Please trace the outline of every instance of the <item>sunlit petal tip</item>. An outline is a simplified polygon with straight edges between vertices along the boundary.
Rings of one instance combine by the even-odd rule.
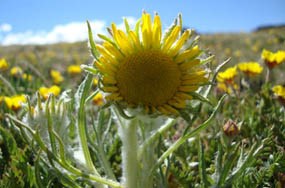
[[[194,47],[190,49],[183,52],[184,53],[178,54],[175,58],[175,62],[178,63],[183,63],[184,61],[191,60],[197,57],[198,57],[198,56],[201,52],[201,51],[198,46],[194,46]]]
[[[175,26],[174,28],[167,38],[162,48],[162,51],[167,52],[168,52],[168,51],[174,43],[178,36],[181,28],[180,26]]]

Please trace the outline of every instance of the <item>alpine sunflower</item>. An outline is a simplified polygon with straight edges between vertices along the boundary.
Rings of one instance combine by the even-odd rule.
[[[107,101],[116,102],[122,106],[134,108],[139,107],[149,114],[155,113],[169,115],[178,115],[180,109],[186,108],[186,101],[193,99],[193,94],[200,86],[208,81],[206,77],[207,71],[201,67],[201,61],[198,57],[201,53],[200,48],[196,45],[187,43],[191,36],[191,30],[186,30],[182,32],[182,25],[174,24],[163,36],[160,16],[156,14],[152,22],[150,14],[144,12],[141,19],[137,23],[135,29],[131,30],[127,21],[125,19],[126,31],[118,29],[116,25],[112,23],[110,31],[111,38],[102,35],[98,35],[104,40],[102,44],[97,44],[96,48],[100,55],[95,61],[94,65],[98,72],[101,89],[105,92]]]

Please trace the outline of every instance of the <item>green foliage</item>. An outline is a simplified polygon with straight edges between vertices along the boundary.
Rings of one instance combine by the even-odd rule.
[[[0,172],[0,187],[35,187],[35,179],[33,163],[33,155],[29,148],[25,147],[26,148],[21,148],[17,147],[16,141],[11,133],[6,129],[0,126],[0,137],[1,141],[0,148],[1,153],[0,154],[0,165],[1,163]]]
[[[89,55],[87,45],[83,43],[50,45],[42,46],[26,46],[0,47],[1,55],[6,57],[11,66],[18,65],[23,68],[24,72],[32,74],[34,79],[32,82],[10,76],[9,71],[1,72],[0,87],[1,96],[8,96],[25,93],[29,96],[28,103],[18,111],[8,109],[4,101],[0,99],[0,187],[94,187],[96,182],[104,182],[115,187],[119,187],[118,182],[122,175],[121,140],[117,133],[118,119],[112,115],[114,109],[110,109],[108,104],[102,107],[92,105],[91,101],[98,92],[97,87],[93,86],[92,77],[88,74],[82,82],[83,76],[71,77],[66,73],[66,67],[71,64],[91,64],[82,67],[90,73],[96,73]],[[142,157],[147,157],[145,148],[151,143],[157,148],[151,152],[155,156],[161,156],[173,144],[178,143],[176,148],[160,159],[153,167],[152,177],[158,182],[153,187],[281,187],[282,182],[280,176],[285,173],[285,155],[284,151],[285,139],[285,109],[276,99],[271,90],[272,86],[278,83],[284,85],[284,64],[271,71],[270,79],[265,83],[265,74],[253,80],[241,77],[239,81],[240,90],[231,94],[220,104],[221,93],[216,92],[214,84],[210,86],[205,95],[195,95],[196,101],[187,105],[187,110],[182,111],[183,117],[176,120],[148,135],[138,135],[142,140],[144,145],[139,150]],[[207,48],[209,53],[214,53],[214,63],[209,66],[217,67],[226,58],[233,57],[228,64],[234,65],[242,61],[260,61],[260,54],[263,48],[271,50],[278,50],[284,48],[284,30],[274,30],[249,33],[231,34],[202,35],[203,47]],[[52,84],[49,72],[53,68],[61,71],[66,80],[60,86],[64,92],[58,97],[51,96],[47,101],[43,100],[39,94],[35,94],[42,85],[48,86]],[[223,131],[223,126],[228,119],[232,119],[239,127],[239,133],[232,137],[226,135]],[[91,31],[89,26],[90,49],[94,57],[98,55]],[[87,143],[84,149],[80,150],[81,143]],[[193,136],[196,132],[200,132],[199,137]],[[109,40],[104,36],[100,36],[103,40]]]

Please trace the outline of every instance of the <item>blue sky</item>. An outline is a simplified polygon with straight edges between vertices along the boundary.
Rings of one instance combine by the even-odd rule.
[[[93,28],[94,32],[104,32],[104,29],[113,22],[120,24],[122,23],[122,17],[130,17],[134,20],[140,17],[143,9],[150,13],[158,12],[165,27],[169,26],[178,13],[182,13],[184,25],[188,27],[193,28],[200,32],[229,32],[250,31],[259,26],[271,24],[285,24],[285,1],[283,0],[195,0],[162,0],[158,1],[150,0],[141,1],[121,0],[103,0],[105,1],[88,0],[0,0],[1,13],[0,14],[0,44],[6,45],[16,43],[51,43],[61,41],[73,42],[77,40],[84,40],[86,36],[80,36],[86,34],[86,28],[85,21],[90,20],[94,24]]]

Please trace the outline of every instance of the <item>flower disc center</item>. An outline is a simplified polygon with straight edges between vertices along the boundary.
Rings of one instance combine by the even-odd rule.
[[[120,93],[124,100],[131,104],[151,106],[157,107],[164,104],[173,97],[177,90],[180,85],[180,81],[181,73],[177,64],[173,60],[172,58],[165,54],[160,51],[150,50],[146,50],[144,51],[139,51],[135,53],[130,55],[122,62],[118,68],[116,76],[117,84]]]

